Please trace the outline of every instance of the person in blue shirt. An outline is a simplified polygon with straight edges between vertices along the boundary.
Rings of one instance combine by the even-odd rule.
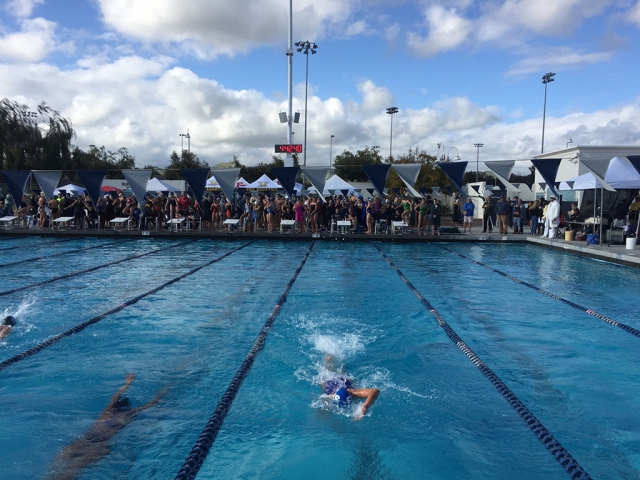
[[[463,233],[467,233],[467,226],[468,228],[468,232],[470,235],[472,226],[474,215],[475,206],[472,201],[471,198],[467,198],[467,200],[462,209],[464,213],[463,226]]]

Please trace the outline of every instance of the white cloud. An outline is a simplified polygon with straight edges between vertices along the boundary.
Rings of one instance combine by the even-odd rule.
[[[30,17],[34,8],[38,5],[44,4],[44,0],[9,0],[5,6],[5,10],[10,14],[16,17],[23,18]]]
[[[426,6],[424,13],[427,36],[414,32],[408,32],[407,39],[408,47],[418,54],[427,57],[443,52],[470,46],[492,45],[503,49],[525,44],[529,39],[540,36],[566,37],[575,31],[586,19],[603,14],[609,6],[615,4],[615,0],[555,0],[551,2],[536,0],[505,0],[501,2],[485,2],[480,5],[482,13],[473,19],[470,2],[453,3],[458,7],[447,9],[439,4]]]
[[[137,39],[147,43],[157,43],[176,46],[200,58],[207,59],[222,55],[232,56],[241,53],[245,53],[259,45],[268,44],[282,44],[287,35],[289,22],[288,4],[279,0],[247,0],[240,2],[212,2],[208,0],[158,0],[151,2],[144,0],[98,0],[104,23],[110,28],[128,37]],[[342,24],[345,31],[359,32],[363,25],[347,23],[351,12],[351,4],[357,0],[326,0],[319,2],[312,0],[297,0],[294,4],[295,32],[300,38],[321,39],[327,30]]]
[[[507,75],[524,75],[537,72],[549,70],[566,70],[592,64],[609,61],[613,56],[613,52],[599,52],[581,53],[566,47],[554,49],[539,52],[516,63],[507,73]]]
[[[627,20],[633,23],[636,23],[640,28],[640,2],[639,0],[636,4],[629,12],[626,16]]]
[[[256,90],[233,90],[184,68],[175,66],[172,59],[165,57],[144,58],[129,55],[112,62],[86,58],[73,68],[65,69],[41,63],[29,65],[0,65],[0,89],[6,97],[26,103],[33,108],[43,100],[72,120],[77,133],[76,143],[83,149],[91,144],[102,145],[111,150],[125,146],[136,156],[139,164],[167,165],[171,151],[180,149],[180,134],[190,130],[192,150],[212,165],[229,160],[236,154],[247,166],[270,161],[273,145],[285,140],[286,126],[279,124],[277,112],[288,108],[285,97],[271,98]],[[444,99],[424,109],[401,108],[393,119],[394,151],[397,155],[416,145],[435,155],[437,142],[444,142],[447,149],[455,146],[463,160],[476,158],[473,143],[480,141],[486,145],[481,154],[485,160],[527,158],[540,152],[541,118],[522,118],[515,114],[503,119],[494,106],[483,106],[469,98],[454,97]],[[389,137],[389,117],[384,110],[394,104],[390,90],[364,78],[358,85],[361,99],[344,102],[337,98],[321,98],[311,90],[308,100],[309,112],[307,163],[311,165],[325,165],[329,151],[330,135],[334,134],[334,153],[377,145],[386,151]],[[625,104],[590,113],[576,113],[562,117],[547,116],[545,137],[548,150],[564,147],[568,135],[578,144],[640,144],[640,98]],[[295,87],[294,105],[304,105],[304,83]],[[295,126],[296,139],[302,138],[303,123]]]
[[[43,58],[56,47],[56,41],[55,36],[56,24],[42,18],[21,21],[21,32],[10,33],[0,38],[0,58],[11,59],[16,61],[37,62]]]
[[[423,38],[416,34],[411,32],[408,33],[408,45],[415,52],[422,56],[428,57],[443,51],[452,50],[460,46],[467,40],[471,33],[472,29],[472,22],[459,15],[457,9],[453,8],[447,10],[440,6],[432,6],[427,9],[425,15],[429,33],[427,37]]]

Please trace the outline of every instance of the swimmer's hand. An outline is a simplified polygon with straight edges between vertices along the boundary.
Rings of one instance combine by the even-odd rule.
[[[360,412],[357,412],[354,416],[352,420],[355,421],[360,421],[365,416],[367,411],[367,407],[363,406]]]
[[[125,377],[125,383],[128,385],[132,383],[134,379],[135,378],[134,373],[128,373]]]

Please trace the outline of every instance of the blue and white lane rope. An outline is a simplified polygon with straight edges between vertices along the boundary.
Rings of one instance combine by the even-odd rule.
[[[545,448],[551,453],[573,480],[583,480],[592,479],[589,475],[549,431],[528,409],[506,385],[466,344],[442,317],[439,313],[420,293],[415,287],[377,245],[373,244],[387,262],[395,271],[428,311],[434,316],[437,322],[454,344],[464,353],[505,399],[537,437]]]
[[[192,449],[175,478],[177,480],[194,479],[200,469],[210,450],[238,392],[249,372],[258,354],[264,346],[270,329],[275,321],[287,299],[289,293],[300,272],[304,266],[310,254],[315,242],[312,242],[301,262],[288,283],[244,360]]]
[[[155,250],[141,254],[134,255],[86,269],[73,272],[42,281],[0,292],[0,296],[4,296],[31,288],[48,284],[64,279],[73,277],[98,270],[99,269],[107,267],[133,259],[135,259],[151,255],[174,248],[198,241],[197,239]]]
[[[97,245],[93,245],[76,249],[38,257],[34,257],[26,259],[8,263],[0,264],[0,268],[12,266],[20,264],[40,260],[55,257],[79,252],[85,250],[94,248],[97,249],[104,247],[130,242],[136,239],[128,239],[126,240],[120,241]]]
[[[640,330],[618,321],[571,301],[554,294],[534,285],[517,278],[466,256],[442,246],[436,245],[440,248],[450,252],[460,257],[468,260],[515,282],[566,304],[576,309],[602,320],[610,325],[617,327],[635,336],[640,337]]]
[[[49,338],[35,346],[6,360],[0,362],[0,371],[39,352],[44,349],[76,333],[78,333],[90,326],[99,322],[108,316],[118,312],[159,291],[170,285],[179,281],[197,272],[202,269],[215,263],[250,245],[255,242],[255,240],[230,251],[187,272],[166,282],[155,288],[133,298],[124,303],[86,321],[66,331]]]

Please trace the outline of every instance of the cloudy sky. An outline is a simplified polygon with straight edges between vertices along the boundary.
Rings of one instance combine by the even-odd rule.
[[[447,154],[475,162],[475,143],[484,143],[481,160],[527,159],[540,152],[544,95],[543,73],[556,72],[555,81],[548,86],[545,151],[564,148],[569,136],[575,145],[640,145],[640,60],[640,0],[293,0],[293,41],[316,41],[319,53],[309,56],[307,165],[329,165],[331,134],[333,138],[333,154],[378,145],[385,156],[389,153],[390,117],[384,112],[388,106],[400,109],[393,119],[393,151],[400,154],[415,146],[437,155],[439,142]],[[170,152],[181,150],[181,133],[190,132],[192,150],[212,165],[231,160],[234,154],[247,166],[269,160],[275,143],[286,143],[286,125],[279,124],[278,113],[287,110],[287,56],[289,0],[0,0],[0,95],[34,107],[43,100],[73,121],[78,146],[103,145],[112,150],[125,146],[136,156],[139,164],[167,165]],[[304,143],[305,54],[294,54],[294,111],[301,111],[302,123],[294,125],[295,143]]]

